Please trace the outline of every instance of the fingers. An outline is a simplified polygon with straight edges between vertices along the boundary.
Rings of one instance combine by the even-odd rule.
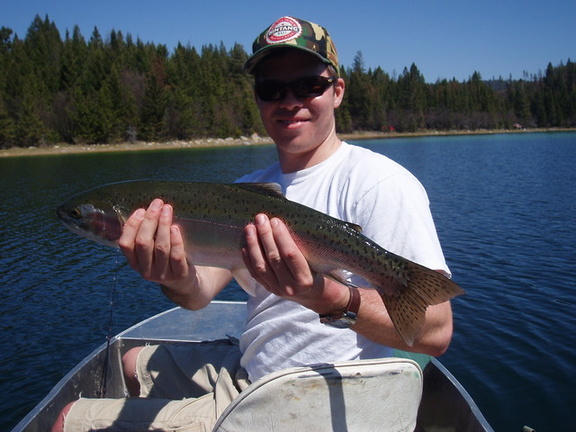
[[[136,244],[143,247],[137,251],[143,252],[139,256],[148,272],[142,275],[145,277],[157,280],[163,280],[166,276],[168,268],[171,249],[171,235],[170,231],[172,223],[172,207],[167,204],[162,205],[158,208],[158,203],[154,201],[150,206],[154,206],[153,211],[148,217],[145,217],[140,230],[136,238]],[[161,200],[159,204],[163,204]]]
[[[242,249],[242,253],[245,264],[251,275],[264,285],[263,278],[267,270],[267,264],[260,247],[257,230],[254,224],[250,224],[245,227],[245,236],[246,246]]]
[[[258,240],[261,247],[254,251],[255,267],[261,278],[266,282],[266,286],[273,290],[279,285],[278,280],[286,279],[288,270],[284,264],[281,258],[280,252],[276,243],[272,226],[270,221],[267,216],[261,214],[256,216],[255,221],[255,226]]]
[[[159,199],[155,199],[146,210],[142,209],[136,210],[125,223],[122,236],[119,240],[119,246],[126,256],[131,266],[145,278],[150,280],[162,282],[177,277],[184,277],[187,273],[187,265],[183,239],[179,229],[172,225],[173,217],[173,207]]]
[[[281,262],[272,268],[279,268],[285,271],[286,276],[291,276],[296,283],[296,287],[303,287],[309,290],[314,281],[314,275],[308,263],[285,224],[280,219],[274,218],[270,220],[277,252],[280,256]]]
[[[171,250],[170,248],[169,271],[173,277],[180,277],[185,278],[188,276],[189,268],[184,247],[184,241],[182,235],[178,226],[172,225],[170,228],[170,238]]]
[[[138,262],[134,246],[136,236],[144,218],[146,211],[145,209],[138,209],[127,219],[124,225],[122,234],[118,241],[119,247],[126,257],[130,265],[134,268],[136,268]]]
[[[293,296],[310,289],[314,282],[314,276],[307,262],[284,223],[277,218],[269,219],[266,215],[260,214],[255,217],[255,223],[246,227],[246,247],[243,251],[244,261],[250,272],[258,281],[270,291],[281,296]]]

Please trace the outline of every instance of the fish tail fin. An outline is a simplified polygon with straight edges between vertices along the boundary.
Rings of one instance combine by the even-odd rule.
[[[383,300],[389,315],[398,333],[409,346],[413,346],[415,339],[421,330],[425,322],[425,313],[428,306],[442,303],[456,296],[464,294],[464,290],[443,274],[414,263],[409,263],[408,271],[409,277],[404,284],[396,280],[391,283],[396,286],[391,288],[389,283],[385,290],[378,290]],[[386,294],[394,291],[392,295]]]

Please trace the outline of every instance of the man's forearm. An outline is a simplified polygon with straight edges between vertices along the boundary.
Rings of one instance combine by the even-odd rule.
[[[178,305],[186,309],[197,310],[202,308],[209,304],[216,295],[229,283],[232,278],[231,273],[226,269],[211,267],[196,267],[196,271],[191,273],[190,277],[184,280],[170,282],[160,285],[165,296]]]

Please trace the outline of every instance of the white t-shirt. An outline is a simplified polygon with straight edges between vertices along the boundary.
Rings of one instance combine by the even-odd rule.
[[[386,157],[363,148],[343,143],[336,153],[322,163],[295,173],[283,174],[278,163],[268,168],[242,177],[238,182],[272,182],[280,184],[287,198],[325,213],[333,217],[360,225],[364,234],[389,251],[428,267],[449,274],[430,212],[427,194],[418,180],[403,167]],[[339,329],[321,324],[316,313],[294,302],[282,299],[270,293],[258,284],[254,284],[249,290],[247,326],[240,340],[240,347],[243,354],[241,363],[253,381],[269,373],[283,368],[330,362],[390,356],[392,349],[372,342],[350,329]]]

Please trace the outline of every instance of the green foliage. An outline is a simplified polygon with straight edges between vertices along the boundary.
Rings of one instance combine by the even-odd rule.
[[[0,147],[43,145],[57,142],[80,143],[106,143],[139,140],[193,139],[197,137],[225,137],[265,133],[254,101],[251,78],[242,69],[248,55],[237,43],[228,51],[222,44],[203,46],[199,53],[194,47],[179,45],[170,53],[165,46],[146,43],[114,30],[104,37],[95,27],[87,40],[77,26],[62,39],[56,25],[47,18],[35,16],[24,39],[19,39],[10,28],[0,27]],[[475,71],[466,82],[442,80],[428,84],[414,63],[397,77],[388,75],[381,67],[366,70],[361,52],[358,52],[351,67],[342,69],[341,73],[346,82],[345,99],[335,115],[339,132],[390,130],[397,131],[512,128],[515,123],[528,127],[576,127],[576,65],[570,61],[556,66],[549,64],[544,72],[521,80],[485,80]]]

